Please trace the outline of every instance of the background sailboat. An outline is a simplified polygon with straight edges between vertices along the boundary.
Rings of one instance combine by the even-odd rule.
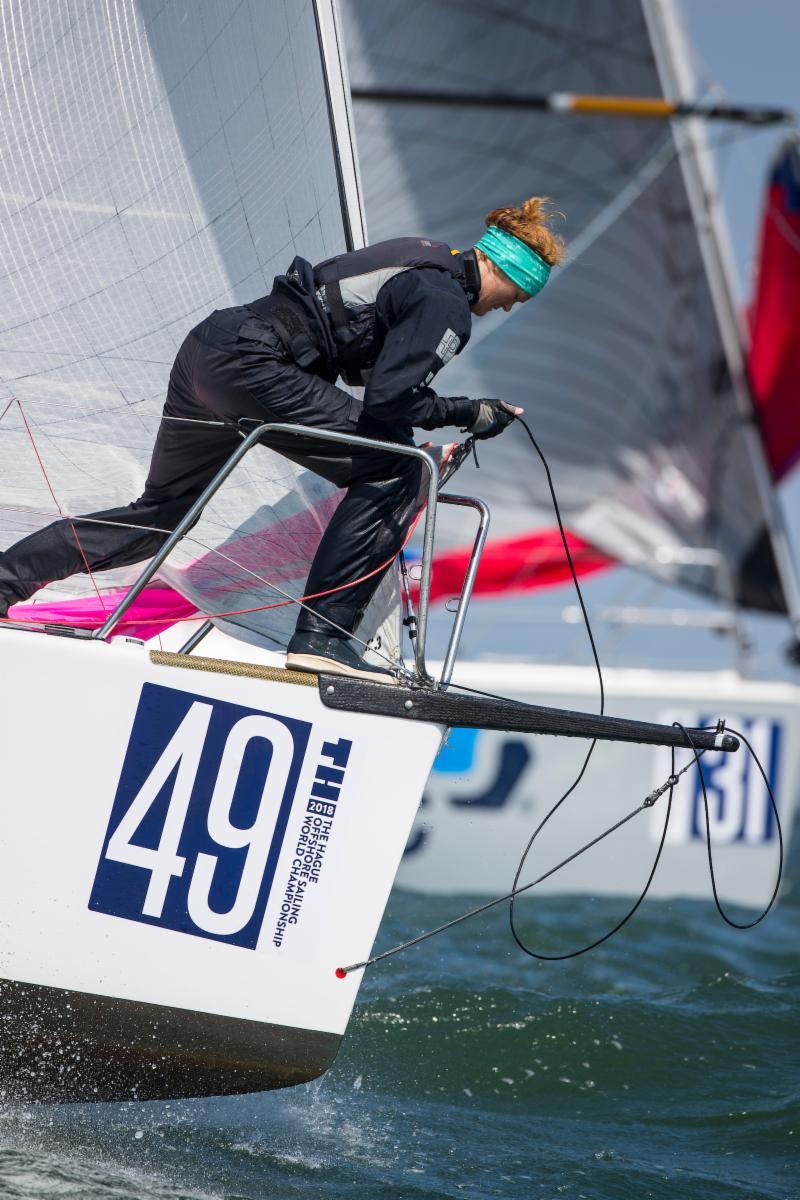
[[[761,445],[742,425],[751,412],[734,313],[727,287],[727,245],[714,194],[703,127],[479,104],[481,96],[560,93],[691,94],[673,5],[639,0],[590,8],[545,2],[522,12],[497,5],[458,5],[430,0],[400,15],[357,0],[343,5],[369,236],[375,241],[399,229],[420,229],[455,245],[470,245],[479,235],[485,210],[532,190],[553,196],[564,213],[571,263],[555,275],[546,301],[475,331],[481,342],[451,364],[446,384],[455,394],[502,395],[528,407],[559,483],[560,502],[573,530],[607,556],[716,596],[759,608],[784,610],[796,591]],[[524,571],[527,533],[553,522],[542,472],[531,471],[523,438],[496,455],[488,455],[479,476],[464,467],[459,485],[480,491],[493,508],[493,538],[522,536],[516,548]],[[435,80],[437,92],[472,93],[477,103],[460,107],[415,102],[422,81]],[[507,541],[499,551],[507,560],[516,547]],[[418,64],[411,82],[405,63]]]
[[[578,93],[690,98],[696,94],[674,5],[648,0],[589,7],[548,3],[518,9],[432,0],[400,13],[351,0],[343,4],[369,238],[421,230],[458,246],[475,242],[484,211],[534,192],[552,195],[564,214],[571,262],[532,306],[477,332],[477,342],[450,366],[441,390],[502,396],[526,408],[552,468],[580,573],[589,574],[619,562],[732,607],[788,614],[797,629],[797,582],[774,487],[780,442],[783,462],[798,452],[798,431],[768,385],[757,395],[768,436],[765,444],[756,432],[743,340],[731,294],[729,251],[704,127],[696,121],[668,123],[578,113],[514,98]],[[465,733],[437,763],[399,881],[418,890],[502,891],[531,828],[570,780],[575,759],[568,748]],[[464,466],[458,484],[489,499],[494,525],[477,592],[503,598],[566,578],[544,474],[530,465],[528,443],[521,437],[486,450],[479,470]],[[708,711],[721,693],[731,711],[757,723],[765,743],[784,746],[774,760],[788,826],[796,799],[797,693],[791,686],[757,692],[737,674],[611,672],[606,673],[612,707],[642,706],[662,719]],[[524,667],[501,661],[529,650],[541,661],[543,625],[526,626],[525,609],[501,608],[514,630],[497,637],[485,605],[475,648],[499,647],[499,658],[458,675],[465,683],[585,708],[597,690],[590,670]],[[757,902],[767,890],[776,832],[753,815],[764,799],[753,781],[720,778],[715,834],[732,852],[724,888],[730,897]],[[592,778],[601,793],[573,800],[575,816],[552,834],[552,861],[568,852],[576,828],[615,811],[620,779],[644,795],[663,761],[621,764],[601,755]],[[553,890],[636,892],[660,816],[648,835],[627,833],[615,851],[547,882]],[[691,783],[682,791],[671,849],[655,885],[664,894],[706,894],[708,885],[698,855],[700,797]],[[465,561],[463,528],[439,525],[446,544],[433,585],[440,597],[456,594]]]

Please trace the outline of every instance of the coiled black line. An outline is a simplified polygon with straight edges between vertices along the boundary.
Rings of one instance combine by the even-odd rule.
[[[660,791],[669,790],[667,810],[659,843],[647,881],[632,907],[612,928],[589,944],[563,954],[551,955],[532,950],[520,937],[514,921],[514,900],[598,843],[648,806],[648,799],[621,820],[530,884],[519,887],[519,879],[534,843],[545,825],[582,780],[596,745],[596,738],[592,741],[576,778],[546,814],[531,836],[520,859],[510,893],[487,902],[439,926],[367,960],[335,969],[341,979],[352,971],[372,965],[486,911],[507,899],[509,903],[509,925],[516,944],[527,956],[544,961],[563,961],[581,956],[610,939],[631,919],[646,897],[656,872],[666,840],[672,808],[674,788],[677,779],[693,761],[700,775],[705,814],[707,852],[713,896],[718,913],[729,926],[741,930],[751,929],[766,917],[777,897],[782,879],[784,852],[782,832],[777,804],[768,778],[756,753],[745,735],[731,726],[726,727],[745,744],[761,775],[767,789],[779,839],[779,864],[772,896],[764,909],[752,922],[738,923],[728,916],[719,900],[713,863],[707,790],[700,759],[706,751],[697,749],[687,729],[677,720],[672,725],[681,730],[692,752],[690,763],[676,773],[675,747],[671,747],[671,771],[668,783]],[[562,543],[592,651],[600,685],[600,715],[605,711],[605,693],[601,667],[591,626],[569,548],[550,470],[545,457],[526,421],[517,415],[516,420],[523,426],[544,467]],[[488,692],[453,683],[450,687],[489,698],[504,699]]]
[[[764,919],[772,907],[777,897],[782,879],[784,856],[784,848],[782,831],[778,809],[771,785],[762,765],[750,742],[742,732],[730,726],[725,726],[745,744],[762,777],[767,790],[777,829],[779,845],[779,860],[775,884],[770,898],[765,908],[755,919],[749,922],[739,923],[728,916],[723,907],[718,895],[714,868],[709,816],[709,805],[704,775],[699,763],[699,756],[690,734],[680,722],[674,721],[674,725],[681,729],[693,750],[694,758],[697,763],[701,782],[704,805],[708,862],[714,902],[720,916],[731,927],[740,930],[746,930],[752,928]]]

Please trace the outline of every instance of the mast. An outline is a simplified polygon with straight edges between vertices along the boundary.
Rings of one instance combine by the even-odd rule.
[[[336,165],[341,205],[348,250],[359,249],[367,243],[366,219],[358,163],[350,89],[340,17],[336,0],[314,0],[314,4],[325,82],[332,141]]]
[[[746,335],[739,320],[733,298],[731,250],[704,122],[690,117],[683,126],[683,137],[691,153],[679,153],[678,157],[695,223],[723,345],[728,362],[736,404],[743,418],[741,433],[752,464],[758,494],[770,538],[791,624],[796,637],[800,638],[800,582],[783,514],[771,477],[763,445],[754,420],[755,410],[745,368]],[[686,41],[673,0],[642,0],[643,12],[650,32],[654,55],[666,95],[691,96],[696,91]]]

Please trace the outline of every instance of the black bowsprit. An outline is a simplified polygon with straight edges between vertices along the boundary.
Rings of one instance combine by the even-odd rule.
[[[323,703],[330,708],[464,727],[550,735],[733,752],[739,748],[739,740],[719,726],[716,730],[691,729],[686,733],[678,727],[622,718],[564,710],[479,695],[461,695],[452,690],[444,691],[391,686],[333,675],[319,675],[319,692]]]

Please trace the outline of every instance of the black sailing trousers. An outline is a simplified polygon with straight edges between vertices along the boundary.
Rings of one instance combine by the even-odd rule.
[[[26,599],[46,584],[86,570],[98,571],[132,564],[151,557],[242,440],[234,424],[242,419],[290,423],[410,444],[411,428],[373,420],[364,412],[361,402],[318,376],[299,368],[288,356],[271,325],[245,308],[218,310],[193,330],[180,348],[171,372],[166,402],[142,497],[125,507],[56,522],[22,540],[0,555],[0,596],[9,604]],[[330,591],[364,576],[391,560],[400,548],[416,511],[421,479],[421,463],[409,457],[294,436],[267,435],[267,445],[347,491],[322,537],[304,590],[307,595]],[[382,571],[359,583],[309,602],[309,608],[299,608],[297,630],[333,632],[330,622],[353,633],[382,576]],[[230,429],[190,421],[228,421]]]

